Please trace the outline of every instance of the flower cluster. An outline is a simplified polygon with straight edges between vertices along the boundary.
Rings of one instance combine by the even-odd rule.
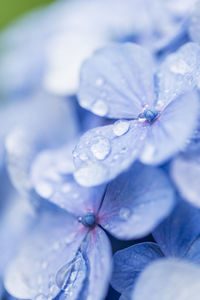
[[[67,300],[194,300],[200,299],[200,139],[200,1],[190,0],[58,0],[52,4],[29,13],[0,33],[1,50],[0,57],[0,92],[2,100],[0,104],[0,187],[0,299]]]

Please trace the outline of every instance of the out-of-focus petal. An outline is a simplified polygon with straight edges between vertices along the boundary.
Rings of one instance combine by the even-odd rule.
[[[73,154],[75,166],[76,169],[74,175],[78,183],[84,186],[92,186],[101,184],[114,178],[123,171],[127,169],[137,157],[143,146],[147,130],[146,125],[136,121],[120,120],[111,125],[96,128],[89,131],[81,137],[79,144],[76,147]]]
[[[143,163],[150,164],[159,164],[164,162],[169,159],[173,155],[179,151],[184,148],[187,142],[192,135],[195,128],[197,124],[199,105],[199,101],[198,96],[194,91],[181,96],[175,100],[168,104],[168,105],[158,118],[153,124],[149,126],[148,134],[145,140],[146,144],[142,153],[140,159]]]
[[[135,283],[136,279],[142,270],[150,263],[155,259],[162,257],[163,255],[158,245],[154,243],[146,242],[145,243],[137,244],[127,248],[119,251],[115,253],[114,258],[113,273],[111,283],[114,289],[123,294],[130,297],[130,292],[132,292],[133,287]]]
[[[172,161],[171,170],[171,174],[174,181],[182,197],[186,200],[193,205],[194,205],[199,208],[200,208],[200,187],[199,183],[200,173],[200,161],[199,148],[198,151],[192,152],[187,153],[187,152],[178,156]]]
[[[173,256],[181,258],[187,258],[188,252],[192,250],[194,243],[199,236],[200,232],[200,210],[196,209],[190,205],[180,200],[178,204],[175,208],[171,215],[159,225],[153,233],[154,238],[158,243],[161,249],[166,256]],[[190,259],[192,258],[190,253]]]
[[[42,197],[52,202],[62,208],[72,213],[77,216],[81,216],[84,212],[91,211],[97,214],[99,207],[100,203],[104,193],[105,187],[102,186],[94,188],[86,188],[79,185],[74,179],[72,174],[74,169],[72,157],[72,152],[73,146],[67,146],[58,150],[47,150],[40,153],[32,164],[31,177],[31,182],[37,194]]]
[[[200,84],[200,46],[194,43],[188,43],[183,46],[176,52],[168,56],[165,60],[161,65],[159,69],[157,74],[158,94],[157,105],[162,107],[167,105],[171,101],[179,97],[183,94],[194,89],[196,85]]]
[[[28,299],[34,299],[40,296],[45,299],[49,297],[53,298],[59,293],[59,288],[56,284],[56,275],[58,270],[73,259],[77,250],[79,247],[85,235],[85,232],[81,230],[81,224],[77,223],[77,219],[68,214],[59,212],[57,215],[55,211],[53,214],[46,214],[38,220],[37,226],[23,245],[16,257],[11,263],[6,272],[4,283],[7,290],[11,295],[17,298]]]
[[[189,31],[190,36],[192,40],[193,41],[200,44],[200,1],[198,0],[197,0],[195,6],[193,10],[190,18]]]
[[[138,279],[134,290],[132,295],[132,299],[137,300],[142,300],[146,299],[151,300],[170,300],[174,299],[179,300],[191,300],[189,299],[197,300],[199,299],[200,289],[199,281],[200,279],[200,268],[195,265],[181,260],[169,259],[163,259],[152,263],[152,264],[147,267]]]
[[[28,189],[30,188],[29,174],[30,168],[30,164],[35,154],[42,149],[46,147],[50,148],[54,148],[71,140],[77,134],[77,127],[76,120],[73,108],[68,102],[58,101],[58,99],[53,97],[45,97],[44,94],[40,94],[26,101],[18,102],[10,106],[2,113],[3,119],[5,119],[6,132],[3,133],[3,128],[2,131],[2,138],[6,136],[6,155],[9,173],[15,186],[21,190]],[[7,121],[8,115],[11,120]]]
[[[154,66],[152,57],[147,50],[135,44],[125,44],[113,44],[95,52],[93,56],[84,62],[80,75],[80,85],[78,94],[80,105],[98,115],[113,118],[133,118],[138,116],[144,106],[148,104],[151,105],[154,101],[154,89],[153,76]]]
[[[144,236],[152,231],[172,210],[174,203],[174,193],[168,179],[161,169],[134,164],[129,171],[121,175],[115,180],[108,185],[100,213],[100,224],[112,234],[118,238],[126,239],[137,238]]]

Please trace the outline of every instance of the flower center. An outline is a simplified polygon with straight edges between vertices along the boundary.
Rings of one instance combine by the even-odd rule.
[[[154,108],[149,108],[145,109],[143,113],[144,117],[147,121],[152,122],[156,119],[158,115],[158,111]]]
[[[86,227],[93,227],[96,223],[96,218],[94,213],[90,212],[87,213],[81,217],[80,216],[79,220],[82,224],[83,225]]]

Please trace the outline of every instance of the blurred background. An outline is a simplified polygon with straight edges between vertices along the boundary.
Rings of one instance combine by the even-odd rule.
[[[6,26],[8,24],[25,13],[29,11],[34,8],[53,2],[53,0],[14,0],[16,1],[10,0],[0,0],[0,30]]]

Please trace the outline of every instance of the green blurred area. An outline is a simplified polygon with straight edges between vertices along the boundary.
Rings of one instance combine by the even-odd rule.
[[[41,5],[47,4],[53,2],[53,0],[0,0],[0,30],[4,27],[10,22],[14,20],[15,18],[19,17],[24,14],[24,13],[29,11],[34,8],[38,7]]]

